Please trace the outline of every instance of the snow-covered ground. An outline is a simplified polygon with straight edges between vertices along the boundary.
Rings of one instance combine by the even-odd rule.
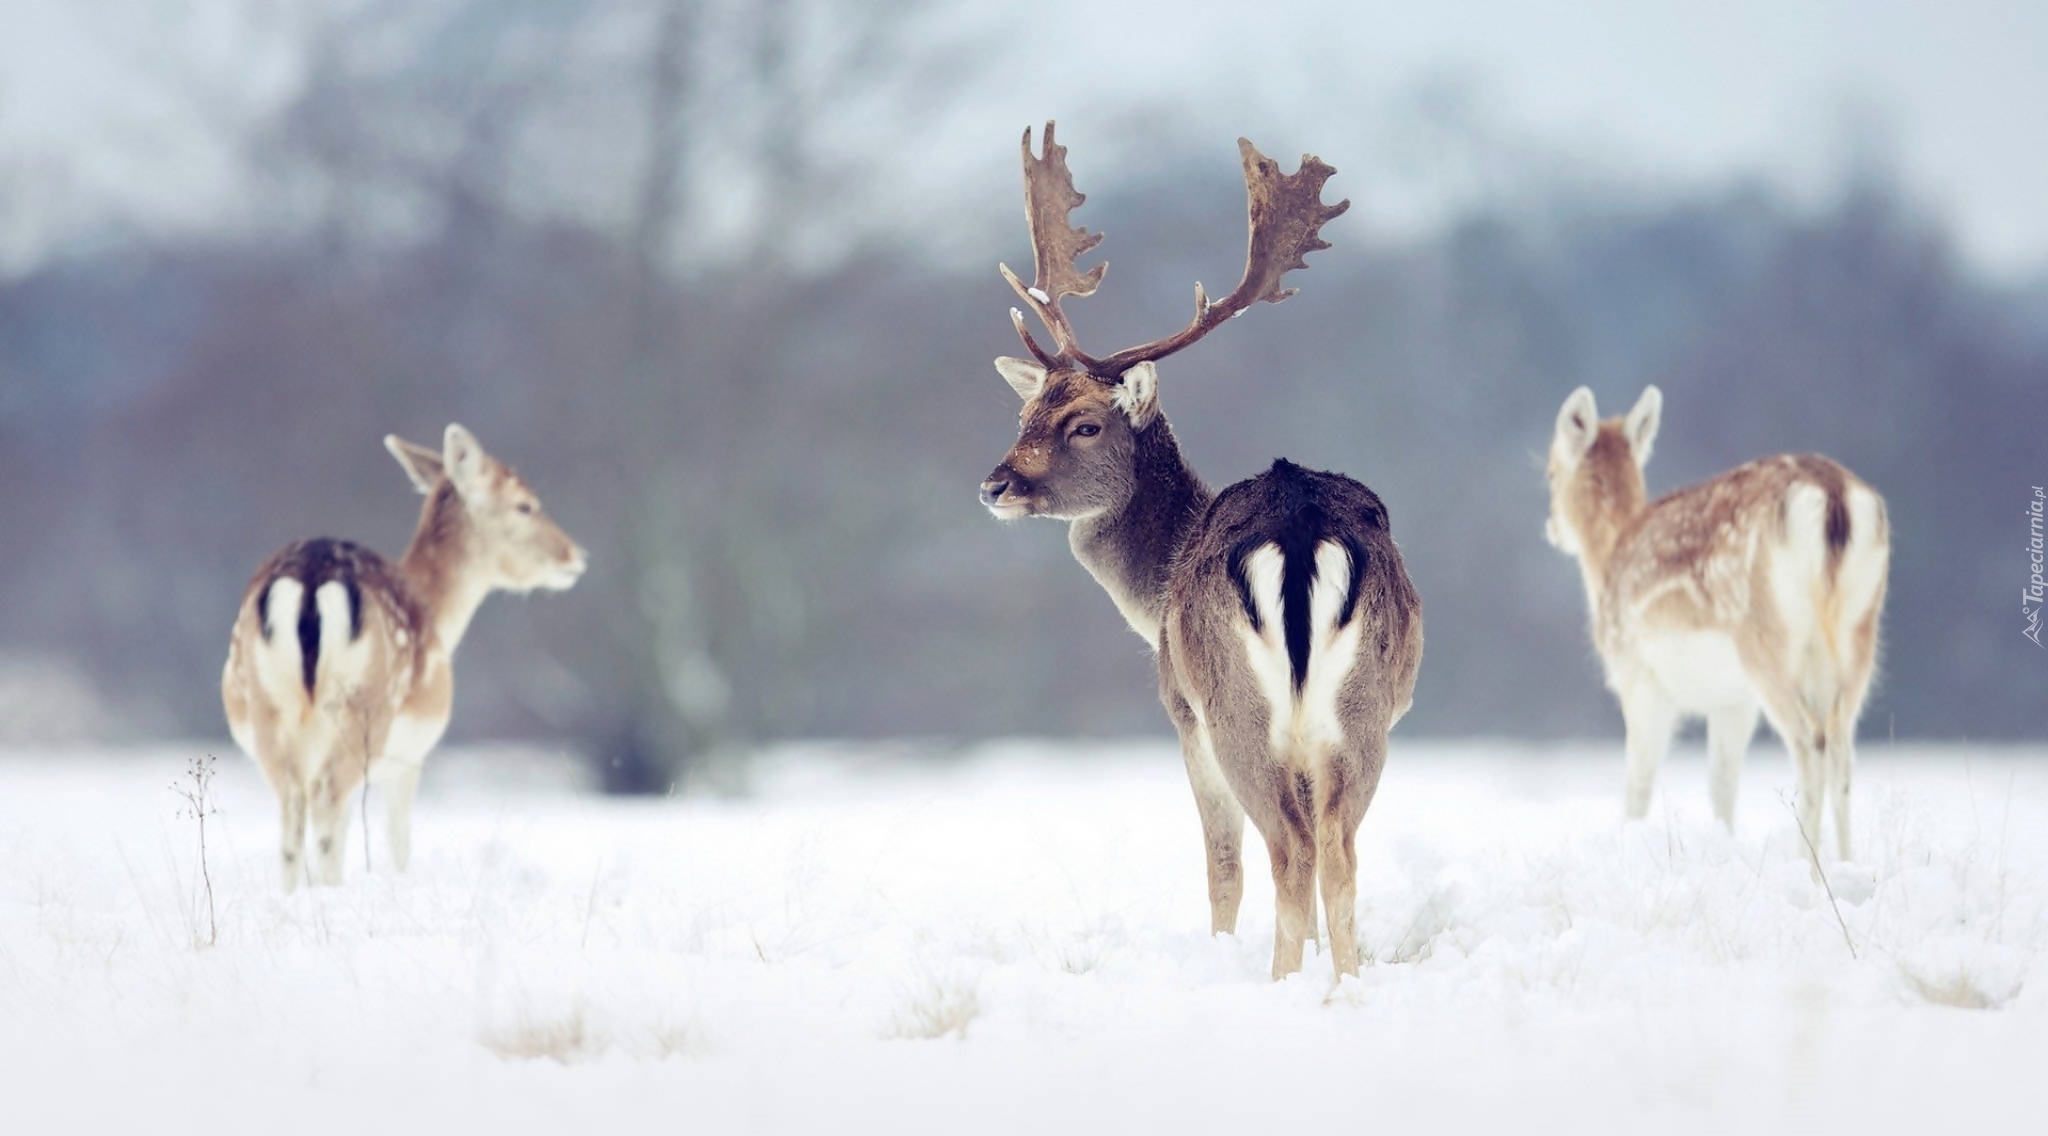
[[[364,873],[358,828],[343,889],[279,892],[272,801],[245,759],[223,753],[210,834],[219,944],[207,948],[193,825],[170,790],[191,752],[0,756],[0,1124],[6,1131],[521,1132],[660,1127],[676,1131],[1253,1131],[1322,1119],[1345,1131],[1925,1131],[2030,1129],[2048,1104],[2048,751],[1870,746],[1857,773],[1857,862],[1831,872],[1850,947],[1779,796],[1791,781],[1781,749],[1762,739],[1752,754],[1734,838],[1711,823],[1700,754],[1682,748],[1667,765],[1650,821],[1622,823],[1620,743],[1570,748],[1397,741],[1385,783],[1361,834],[1360,927],[1373,964],[1337,984],[1324,957],[1281,985],[1267,980],[1273,900],[1255,839],[1239,937],[1210,938],[1196,818],[1171,746],[994,745],[944,763],[911,749],[810,747],[771,754],[742,799],[611,801],[577,791],[572,773],[526,754],[437,754],[417,811],[413,871]]]

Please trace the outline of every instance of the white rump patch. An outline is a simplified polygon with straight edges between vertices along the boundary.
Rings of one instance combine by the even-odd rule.
[[[1248,619],[1240,630],[1250,671],[1269,706],[1269,739],[1277,755],[1293,755],[1300,764],[1315,761],[1345,738],[1337,703],[1343,684],[1356,662],[1361,622],[1355,619],[1341,629],[1336,625],[1349,589],[1353,567],[1342,545],[1327,540],[1316,547],[1316,576],[1310,587],[1309,655],[1304,682],[1298,697],[1293,688],[1291,662],[1286,648],[1281,590],[1285,564],[1278,545],[1266,544],[1245,557],[1245,573],[1261,629],[1254,633]]]
[[[1848,489],[1846,501],[1850,522],[1849,542],[1843,554],[1836,581],[1838,602],[1836,634],[1845,641],[1852,628],[1868,614],[1887,578],[1889,557],[1889,538],[1885,531],[1882,504],[1875,492],[1858,484]]]
[[[1787,666],[1797,672],[1809,647],[1819,637],[1821,616],[1828,592],[1826,527],[1827,493],[1811,482],[1798,482],[1787,488],[1784,505],[1785,531],[1769,568],[1772,593],[1786,636]]]
[[[301,581],[281,576],[269,585],[265,603],[265,623],[261,630],[261,639],[254,651],[254,667],[258,684],[271,702],[278,706],[302,705],[306,698],[302,677],[302,661],[297,635],[297,625],[304,600],[305,591]]]
[[[280,629],[295,635],[297,622],[304,595],[304,587],[298,580],[288,577],[279,577],[270,584],[265,605],[267,620],[263,630],[265,639],[275,639]]]
[[[317,689],[324,698],[344,697],[356,684],[368,656],[366,637],[351,639],[354,619],[346,586],[338,581],[328,581],[315,590],[315,601],[321,624]]]

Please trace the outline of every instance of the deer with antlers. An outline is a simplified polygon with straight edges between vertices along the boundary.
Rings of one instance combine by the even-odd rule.
[[[1197,283],[1193,321],[1169,337],[1097,358],[1082,350],[1060,302],[1093,294],[1107,265],[1081,272],[1074,262],[1103,239],[1068,222],[1081,202],[1049,121],[1039,156],[1026,129],[1022,149],[1027,216],[1037,266],[1029,287],[1005,266],[1000,271],[1053,337],[1050,351],[1038,343],[1015,308],[1011,319],[1033,359],[1000,358],[995,367],[1023,400],[1019,440],[981,486],[981,501],[999,518],[1038,516],[1067,520],[1071,550],[1108,593],[1131,628],[1155,647],[1162,699],[1176,727],[1204,834],[1213,933],[1234,933],[1242,894],[1241,839],[1247,813],[1267,844],[1278,899],[1272,974],[1278,979],[1301,969],[1305,939],[1315,936],[1318,883],[1337,973],[1356,973],[1360,960],[1355,931],[1356,833],[1382,775],[1389,729],[1410,707],[1422,649],[1422,614],[1377,495],[1356,480],[1276,461],[1269,471],[1212,493],[1187,463],[1158,401],[1156,364],[1261,301],[1275,304],[1293,294],[1280,280],[1312,251],[1328,248],[1318,231],[1350,203],[1321,204],[1322,185],[1336,171],[1310,155],[1291,176],[1240,138],[1248,196],[1249,238],[1244,278],[1231,294],[1213,303]]]
[[[244,593],[222,678],[223,702],[233,739],[257,762],[281,804],[284,890],[298,886],[309,811],[317,849],[312,875],[319,884],[339,885],[351,797],[366,776],[374,779],[387,800],[387,835],[392,862],[403,871],[410,857],[410,809],[426,757],[445,731],[452,711],[452,656],[479,605],[493,590],[567,589],[588,564],[585,552],[544,513],[537,498],[516,473],[485,452],[470,432],[451,423],[439,452],[388,435],[384,442],[425,500],[411,545],[396,565],[353,542],[319,539],[289,544],[261,566]]]

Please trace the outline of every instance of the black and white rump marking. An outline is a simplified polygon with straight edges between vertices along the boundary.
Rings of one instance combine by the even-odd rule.
[[[274,647],[287,629],[295,638],[299,652],[302,687],[310,700],[315,694],[319,658],[328,625],[347,632],[333,641],[334,650],[359,640],[363,629],[363,580],[373,578],[381,588],[391,577],[390,566],[374,553],[350,541],[321,538],[288,545],[265,566],[255,593],[257,618],[266,638]]]
[[[1160,658],[1163,682],[1184,737],[1198,798],[1211,797],[1202,809],[1216,874],[1235,875],[1236,807],[1249,814],[1268,845],[1281,901],[1275,951],[1298,961],[1302,940],[1315,934],[1316,883],[1330,912],[1331,945],[1340,969],[1356,967],[1357,953],[1349,913],[1355,897],[1355,835],[1385,766],[1387,733],[1410,706],[1421,654],[1420,604],[1389,530],[1387,510],[1374,492],[1350,478],[1277,461],[1268,472],[1227,488],[1191,529],[1173,574]]]

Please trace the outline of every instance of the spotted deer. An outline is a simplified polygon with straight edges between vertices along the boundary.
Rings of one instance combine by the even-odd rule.
[[[1242,894],[1240,847],[1247,812],[1266,843],[1278,898],[1272,973],[1276,979],[1301,969],[1306,938],[1315,937],[1318,881],[1337,973],[1355,973],[1360,961],[1355,932],[1356,831],[1373,797],[1386,759],[1388,730],[1410,706],[1422,648],[1421,604],[1405,573],[1381,499],[1355,480],[1278,461],[1266,472],[1213,494],[1189,466],[1159,405],[1155,362],[1192,344],[1257,302],[1283,301],[1282,276],[1321,248],[1320,227],[1349,207],[1319,202],[1332,168],[1309,155],[1291,176],[1240,138],[1248,196],[1249,234],[1246,270],[1236,290],[1212,303],[1197,283],[1193,321],[1175,335],[1098,358],[1081,350],[1060,301],[1093,294],[1107,265],[1080,272],[1074,262],[1102,239],[1068,223],[1081,202],[1049,121],[1038,157],[1028,128],[1022,141],[1025,193],[1037,275],[1028,288],[1004,265],[1000,271],[1053,337],[1051,350],[1041,347],[1015,308],[1011,320],[1033,359],[1001,358],[994,365],[1023,401],[1019,439],[981,487],[981,501],[999,518],[1042,516],[1069,521],[1069,545],[1134,630],[1155,648],[1162,699],[1177,730],[1205,841],[1213,933],[1234,933]]]
[[[289,544],[264,563],[247,586],[233,630],[221,690],[233,740],[258,763],[279,801],[282,819],[282,878],[286,892],[298,886],[309,812],[317,848],[310,875],[320,885],[340,884],[351,797],[366,775],[374,779],[387,801],[387,832],[392,863],[402,871],[410,859],[410,808],[426,756],[446,730],[452,706],[452,656],[479,605],[490,592],[568,589],[587,566],[586,553],[544,513],[537,498],[516,473],[485,452],[468,430],[450,424],[440,453],[388,435],[384,443],[426,500],[410,545],[397,565],[349,541],[318,539]]]
[[[1680,717],[1703,716],[1707,721],[1711,794],[1716,817],[1732,828],[1740,769],[1760,711],[1791,752],[1798,787],[1796,816],[1817,853],[1822,841],[1822,800],[1831,800],[1838,855],[1851,858],[1850,791],[1856,724],[1873,676],[1880,613],[1887,585],[1889,537],[1884,500],[1837,462],[1815,455],[1781,455],[1762,459],[1648,502],[1643,474],[1660,424],[1662,393],[1650,385],[1626,417],[1601,421],[1590,389],[1574,390],[1557,417],[1547,468],[1552,507],[1546,533],[1552,544],[1579,560],[1590,611],[1592,636],[1626,723],[1626,812],[1632,819],[1646,815],[1656,773]]]

